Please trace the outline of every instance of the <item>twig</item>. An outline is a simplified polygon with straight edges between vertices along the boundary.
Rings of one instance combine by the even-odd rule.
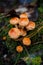
[[[37,42],[31,45],[35,45],[36,43],[36,45],[40,43],[43,43],[43,41],[38,41],[40,42]]]
[[[42,25],[40,28],[39,26],[39,29],[33,33],[30,37],[30,38],[36,35],[43,27]],[[27,35],[27,37],[28,37],[28,36]]]
[[[1,17],[0,18],[4,18],[10,16],[10,14],[6,14],[8,15],[4,15]]]

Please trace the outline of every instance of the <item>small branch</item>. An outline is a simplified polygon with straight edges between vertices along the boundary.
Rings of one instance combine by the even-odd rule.
[[[43,27],[42,25],[41,27],[40,27],[35,31],[29,35],[25,36],[27,37],[31,37],[30,38],[36,35]]]
[[[3,18],[11,16],[10,15],[9,13],[8,15],[4,15],[1,17],[0,18]]]
[[[35,45],[36,43],[36,45],[40,43],[43,43],[43,41],[38,41],[40,42],[37,42],[31,45]]]
[[[19,26],[15,25],[16,28],[19,28],[17,27]]]

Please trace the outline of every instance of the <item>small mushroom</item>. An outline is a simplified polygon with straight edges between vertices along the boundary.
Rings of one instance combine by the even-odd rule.
[[[28,25],[26,27],[27,30],[31,30],[35,29],[35,22],[31,21],[30,21]]]
[[[5,36],[1,39],[6,40],[6,36]]]
[[[21,36],[26,36],[27,34],[27,32],[25,30],[21,29],[20,28]]]
[[[20,36],[20,30],[17,28],[11,28],[8,33],[8,35],[11,37],[9,38],[16,39]]]
[[[26,37],[24,38],[23,39],[23,45],[28,46],[32,43],[31,42],[30,38]]]
[[[21,45],[16,47],[16,51],[20,53],[21,52],[23,51],[23,47]]]
[[[17,17],[12,18],[10,20],[10,24],[15,25],[19,23],[19,18]]]
[[[28,15],[26,13],[22,13],[21,15],[20,13],[20,18],[28,18]]]
[[[29,22],[29,19],[27,18],[20,18],[20,20],[19,25],[23,27],[27,26]]]

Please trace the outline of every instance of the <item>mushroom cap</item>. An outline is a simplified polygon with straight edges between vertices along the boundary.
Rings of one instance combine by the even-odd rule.
[[[17,46],[16,49],[16,51],[20,53],[21,52],[23,51],[23,47],[21,46]]]
[[[31,21],[30,21],[28,25],[26,27],[27,30],[33,30],[35,27],[35,22]]]
[[[21,36],[26,36],[27,34],[27,32],[25,30],[21,29],[20,28]]]
[[[10,20],[10,24],[14,25],[19,23],[19,18],[17,17],[12,18]]]
[[[28,17],[27,13],[22,13],[21,15],[20,13],[20,18],[28,18]]]
[[[20,30],[17,28],[11,28],[8,33],[8,35],[11,37],[9,38],[16,39],[20,36]]]
[[[1,39],[6,40],[6,36],[5,36]]]
[[[32,43],[31,42],[30,38],[26,37],[24,38],[23,39],[23,44],[27,46],[28,46]]]
[[[29,22],[29,19],[27,18],[20,18],[20,20],[19,25],[25,27],[23,26],[27,26]]]

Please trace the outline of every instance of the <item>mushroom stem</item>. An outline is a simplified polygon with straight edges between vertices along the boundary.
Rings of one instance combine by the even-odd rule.
[[[23,29],[24,29],[24,27],[19,25],[18,28]]]
[[[37,29],[32,33],[26,36],[25,37],[29,37],[30,38],[34,36],[38,33],[39,33],[39,32],[43,27],[43,26],[39,26],[41,27],[37,27],[39,28]],[[23,37],[21,38],[14,41],[21,41],[24,37]]]
[[[17,24],[16,23],[15,27],[18,28]]]
[[[24,27],[21,28],[24,29]]]

